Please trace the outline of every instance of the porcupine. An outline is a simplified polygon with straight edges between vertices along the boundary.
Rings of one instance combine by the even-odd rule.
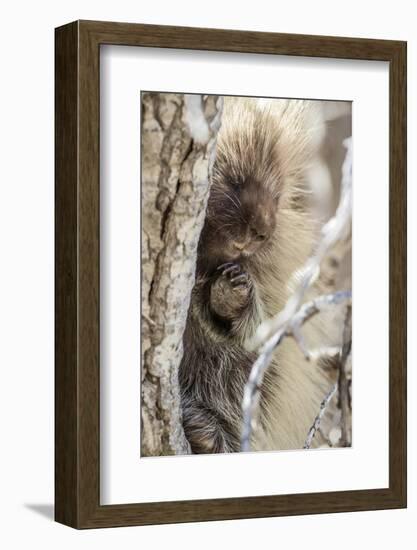
[[[307,171],[317,151],[323,133],[318,105],[312,100],[262,100],[251,98],[225,97],[221,125],[218,135],[205,223],[199,240],[195,281],[184,336],[184,352],[179,372],[184,429],[193,453],[239,452],[242,420],[242,393],[256,355],[246,350],[246,343],[262,320],[277,313],[284,305],[290,293],[288,284],[294,272],[302,266],[311,251],[315,236],[315,225],[303,206]],[[261,391],[259,423],[252,439],[252,450],[272,450],[302,448],[307,433],[319,409],[327,384],[324,374],[305,362],[294,342],[287,338],[276,352],[264,379]]]

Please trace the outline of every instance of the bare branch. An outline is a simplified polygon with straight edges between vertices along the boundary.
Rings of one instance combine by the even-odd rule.
[[[273,335],[263,346],[260,354],[252,367],[248,381],[245,387],[242,405],[243,413],[243,425],[241,437],[241,447],[242,451],[249,451],[251,434],[256,425],[256,412],[264,375],[272,357],[274,350],[281,342],[286,337],[292,336],[296,341],[302,351],[304,345],[301,335],[301,326],[316,314],[331,306],[342,303],[351,299],[351,291],[341,291],[328,295],[320,296],[309,302],[305,303],[280,331]],[[305,354],[307,359],[311,359],[311,355],[306,349]]]
[[[342,432],[341,437],[341,446],[351,446],[351,410],[349,394],[349,382],[347,377],[346,368],[347,360],[351,352],[351,306],[348,306],[347,308],[343,333],[343,339],[342,352],[340,356],[339,383],[339,403],[341,411],[341,428]]]
[[[306,359],[309,360],[312,358],[311,354],[306,347],[301,336],[301,326],[314,315],[333,305],[337,305],[342,303],[351,299],[351,291],[340,291],[328,295],[320,296],[302,305],[298,311],[289,322],[286,332],[286,336],[293,336],[297,342]]]
[[[290,320],[294,316],[298,309],[307,290],[311,285],[320,269],[320,265],[323,259],[334,244],[340,239],[344,237],[350,225],[351,218],[352,198],[351,180],[352,166],[352,143],[351,138],[347,138],[344,143],[347,150],[342,170],[341,195],[339,205],[334,216],[321,228],[321,238],[313,255],[309,258],[304,266],[301,270],[302,276],[298,287],[293,294],[288,300],[283,310],[273,317],[260,324],[253,339],[248,345],[251,349],[258,349],[263,345]]]
[[[339,204],[335,214],[321,229],[321,238],[312,255],[301,270],[302,275],[300,283],[281,311],[276,316],[261,323],[258,328],[251,342],[248,342],[247,347],[253,350],[259,350],[259,355],[252,367],[245,389],[242,403],[243,423],[241,438],[241,451],[249,451],[252,432],[256,425],[256,415],[263,379],[275,349],[281,342],[285,336],[293,336],[307,360],[311,357],[303,340],[300,328],[303,323],[324,308],[351,299],[350,291],[340,292],[317,298],[311,302],[301,305],[306,292],[313,283],[319,272],[321,263],[335,243],[345,236],[350,226],[351,219],[352,197],[351,183],[352,175],[352,141],[349,137],[344,143],[347,150],[342,168],[341,194]]]
[[[313,440],[316,433],[319,428],[322,418],[329,404],[336,392],[338,387],[337,383],[333,385],[330,391],[325,397],[321,403],[319,412],[315,419],[313,424],[309,431],[303,448],[306,449],[310,449]]]

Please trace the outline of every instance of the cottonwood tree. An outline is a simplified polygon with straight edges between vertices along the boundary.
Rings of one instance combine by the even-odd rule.
[[[178,376],[178,370],[182,355],[182,340],[195,274],[197,246],[204,220],[209,190],[209,174],[213,163],[216,137],[220,124],[222,100],[216,96],[208,96],[144,92],[142,96],[142,138],[141,181],[142,271],[141,291],[142,303],[141,341],[142,350],[141,455],[146,456],[189,453],[190,449],[182,428]]]

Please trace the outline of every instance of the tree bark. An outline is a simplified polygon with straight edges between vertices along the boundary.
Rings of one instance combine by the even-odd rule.
[[[149,456],[190,453],[190,448],[182,428],[178,372],[183,353],[182,338],[185,327],[191,292],[194,284],[197,246],[204,220],[209,190],[209,173],[214,158],[215,142],[221,115],[221,100],[214,96],[208,96],[145,92],[142,96],[142,264],[141,296],[142,302],[141,342],[142,346],[141,456]]]

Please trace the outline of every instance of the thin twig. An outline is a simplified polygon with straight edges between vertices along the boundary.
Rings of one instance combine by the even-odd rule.
[[[306,347],[302,339],[300,326],[312,317],[330,306],[340,304],[351,299],[351,291],[339,291],[331,294],[320,296],[302,305],[298,311],[293,317],[288,324],[286,335],[294,337],[307,360],[311,359],[311,354]]]
[[[347,447],[351,446],[351,408],[349,394],[349,382],[346,373],[346,366],[347,360],[351,352],[351,347],[352,343],[351,338],[352,323],[351,306],[348,306],[346,312],[343,334],[342,352],[340,356],[339,381],[339,403],[341,411],[341,446]]]
[[[338,385],[339,384],[335,383],[328,394],[325,397],[321,403],[319,412],[314,421],[314,422],[309,431],[303,447],[305,449],[310,449],[313,440],[316,433],[319,428],[322,418],[331,400],[337,391]]]

